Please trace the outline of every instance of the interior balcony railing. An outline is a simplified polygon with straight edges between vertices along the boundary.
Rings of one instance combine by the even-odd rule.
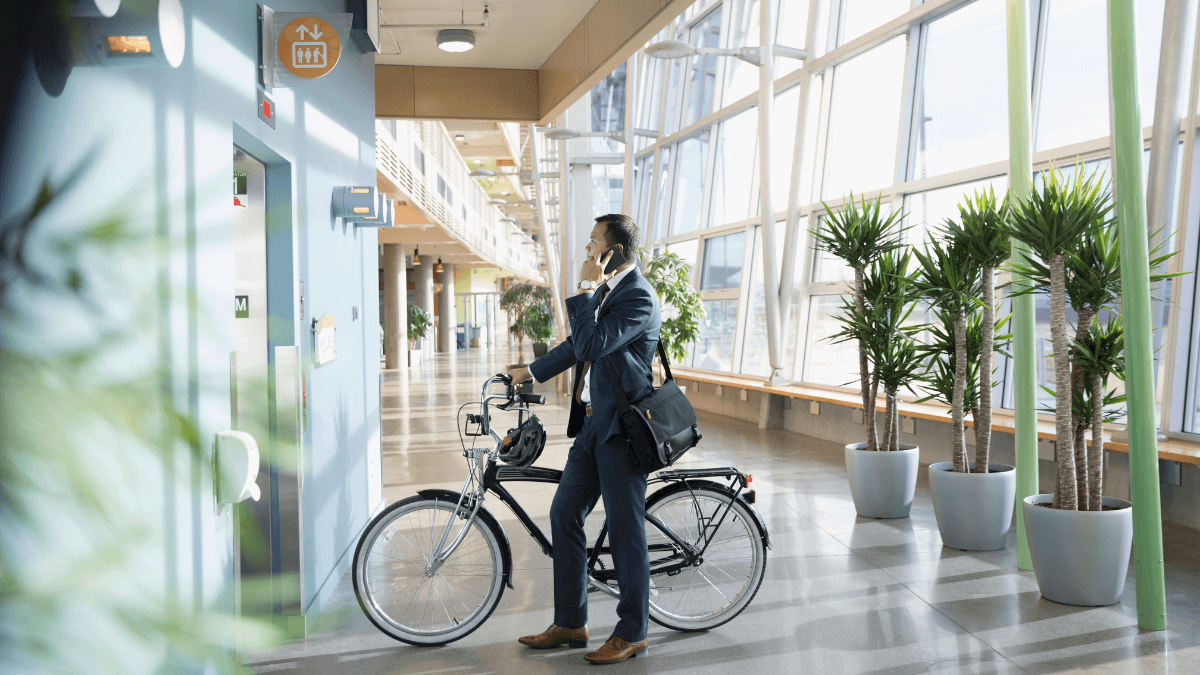
[[[376,126],[376,164],[383,191],[396,191],[430,222],[413,224],[419,228],[431,225],[441,228],[480,259],[517,276],[541,283],[546,283],[541,248],[531,236],[509,222],[501,220],[504,214],[488,202],[489,196],[469,174],[470,170],[455,147],[452,138],[442,123],[430,121],[392,121],[378,120]],[[405,223],[397,222],[397,227],[406,227]]]

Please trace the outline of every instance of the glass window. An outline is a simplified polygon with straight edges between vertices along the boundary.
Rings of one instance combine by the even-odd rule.
[[[906,36],[899,36],[833,69],[832,105],[825,161],[826,165],[823,195],[827,198],[843,197],[852,190],[857,193],[893,184],[903,81]]]
[[[684,118],[680,128],[686,127],[712,112],[716,81],[717,66],[720,57],[697,55],[690,58],[689,78]],[[719,48],[722,11],[719,7],[691,30],[691,44],[701,47]]]
[[[666,220],[669,203],[668,198],[671,174],[671,147],[665,147],[660,152],[660,158],[658,166],[658,180],[653,221],[655,239],[667,237],[668,230]]]
[[[729,42],[730,47],[756,46],[760,45],[760,12],[758,0],[740,0],[736,5],[735,14],[731,17],[730,30],[732,31]],[[728,58],[725,64],[726,72],[724,93],[722,99],[724,105],[728,105],[756,91],[759,84],[759,71],[758,67],[735,58]]]
[[[753,181],[757,162],[755,149],[757,136],[757,108],[752,108],[720,123],[720,138],[716,151],[710,224],[716,226],[743,220],[749,217],[755,197],[752,193]]]
[[[420,147],[414,144],[414,164],[421,176],[425,174],[425,156]]]
[[[640,63],[641,69],[637,106],[637,127],[642,129],[657,130],[659,121],[659,112],[662,101],[662,79],[667,63],[661,59],[643,56]],[[661,40],[666,37],[655,38]]]
[[[708,128],[698,135],[683,140],[678,146],[678,165],[676,170],[675,191],[671,221],[672,225],[670,233],[674,235],[696,231],[700,227],[703,201],[705,196],[705,180],[707,164],[707,154],[710,133]]]
[[[797,86],[775,96],[771,134],[770,162],[772,183],[771,187],[772,209],[776,212],[787,209],[798,111],[800,87]],[[755,206],[756,213],[760,210],[761,206]]]
[[[842,26],[840,44],[845,44],[880,26],[910,9],[910,0],[843,0],[841,12],[842,16]]]
[[[745,231],[705,239],[702,277],[700,291],[735,288],[740,286],[744,254]]]
[[[761,268],[762,247],[761,226],[755,226],[754,231],[755,246],[751,262],[751,274],[752,284],[748,317],[746,325],[740,373],[768,377],[771,373],[767,329],[765,285]],[[799,294],[793,292],[790,305],[786,310],[787,332],[781,343],[783,350],[781,368],[793,362],[797,331],[796,311],[799,305]],[[776,269],[781,270],[783,258],[783,245],[785,222],[776,222]],[[799,232],[804,232],[806,223],[802,218],[799,225]]]
[[[813,255],[813,263],[812,282],[819,283],[846,281],[854,281],[854,270],[840,259],[823,250],[814,250]],[[823,227],[824,215],[818,220],[817,229]],[[890,211],[886,204],[880,209]]]
[[[914,105],[914,127],[917,134],[912,179],[918,179],[1001,160],[1008,156],[1007,88],[1003,85],[1007,76],[1006,47],[1006,16],[1004,0],[978,0],[927,25],[923,70]]]
[[[701,319],[700,338],[691,352],[691,366],[698,368],[730,372],[732,368],[733,343],[736,329],[738,300],[734,299],[721,299],[704,301],[707,314]]]
[[[989,187],[994,190],[998,198],[1002,199],[1007,188],[1007,176],[999,176],[994,178],[942,188],[925,192],[906,195],[904,199],[905,225],[909,228],[904,235],[905,241],[911,245],[923,243],[926,239],[926,233],[931,229],[941,229],[947,218],[959,219],[958,205],[966,196],[970,196],[976,191],[986,191]]]
[[[836,386],[855,385],[859,376],[859,357],[856,343],[852,341],[833,343],[827,339],[842,329],[837,317],[841,315],[842,296],[812,296],[809,307],[809,319],[807,325],[805,356],[801,379],[806,382]]]
[[[809,3],[796,0],[780,0],[776,24],[777,38],[776,43],[783,46],[798,48],[805,48],[806,35],[808,26],[807,22],[809,10]],[[803,64],[802,60],[780,57],[776,57],[775,62],[775,74],[777,78],[799,69]]]
[[[604,164],[591,164],[592,209],[594,218],[602,215],[620,212],[621,207],[624,177],[624,165]]]
[[[591,131],[605,132],[614,131],[623,131],[625,116],[626,63],[621,63],[616,69],[591,89]]]
[[[698,240],[693,239],[686,241],[668,244],[666,248],[668,252],[676,254],[686,262],[693,271],[693,279],[695,278],[694,273],[696,264],[698,249]]]
[[[1049,3],[1039,100],[1037,106],[1035,151],[1046,150],[1110,135],[1107,9],[1106,0],[1045,0]],[[1143,127],[1152,123],[1157,79],[1158,61],[1165,0],[1141,0],[1135,4],[1139,95]]]
[[[650,194],[653,176],[652,171],[654,156],[650,154],[636,162],[634,170],[634,184],[636,188],[636,206],[634,212],[634,217],[637,223],[644,228],[646,225],[649,212]],[[655,238],[647,231],[647,240],[651,241]]]
[[[679,130],[678,118],[680,91],[680,82],[686,61],[678,58],[669,60],[667,67],[668,75],[667,89],[665,95],[664,127],[663,136],[669,135]]]

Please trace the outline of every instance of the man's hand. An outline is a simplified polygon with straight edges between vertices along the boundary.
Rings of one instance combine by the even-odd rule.
[[[508,371],[508,375],[512,378],[512,385],[518,385],[532,379],[530,371],[528,367],[520,367]]]
[[[614,275],[606,274],[604,270],[614,253],[614,249],[610,249],[607,253],[598,263],[593,255],[588,255],[581,267],[580,272],[580,280],[590,280],[597,286],[606,281]]]

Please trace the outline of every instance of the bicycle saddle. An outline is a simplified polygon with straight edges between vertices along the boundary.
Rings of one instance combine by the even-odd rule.
[[[525,468],[533,464],[538,458],[544,449],[546,438],[546,433],[543,426],[536,416],[532,415],[518,427],[509,430],[504,439],[502,449],[499,454],[500,459],[510,465],[520,468]]]

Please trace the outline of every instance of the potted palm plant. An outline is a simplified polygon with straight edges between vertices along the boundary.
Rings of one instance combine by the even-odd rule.
[[[1055,378],[1056,462],[1056,492],[1026,497],[1022,506],[1030,552],[1043,597],[1064,604],[1092,606],[1115,604],[1123,591],[1132,539],[1132,516],[1129,501],[1102,496],[1102,443],[1104,406],[1121,400],[1103,391],[1108,376],[1122,374],[1120,321],[1113,317],[1099,327],[1090,325],[1097,312],[1115,308],[1120,276],[1115,230],[1112,226],[1110,192],[1096,176],[1086,176],[1080,166],[1070,178],[1050,167],[1040,188],[1035,185],[1028,200],[1014,206],[1006,228],[1011,236],[1028,244],[1036,259],[1013,262],[1013,272],[1027,276],[1034,283],[1031,292],[1049,292]],[[1093,444],[1090,456],[1083,447],[1083,434],[1077,432],[1084,418],[1092,429]],[[1068,301],[1080,317],[1074,337],[1070,335],[1066,312]]]
[[[996,347],[996,329],[1008,320],[995,321],[994,286],[995,269],[1008,257],[1009,239],[1002,226],[1008,207],[990,191],[966,198],[959,208],[960,221],[947,220],[944,231],[932,237],[925,251],[915,252],[922,269],[918,287],[933,309],[937,320],[931,325],[931,341],[921,349],[929,358],[924,383],[933,393],[922,400],[937,399],[950,405],[952,420],[952,461],[930,464],[929,473],[931,496],[943,544],[960,550],[996,550],[1004,547],[1011,523],[1015,493],[1015,468],[990,461],[990,434],[993,352]],[[974,462],[968,460],[964,420],[967,411],[973,416],[976,447]]]
[[[408,360],[409,367],[416,367],[420,365],[422,353],[419,345],[420,341],[426,337],[432,325],[432,321],[428,312],[415,305],[408,305],[407,335],[409,343]]]
[[[895,401],[900,387],[908,387],[919,371],[920,358],[911,334],[921,329],[908,323],[915,300],[913,289],[914,277],[908,273],[910,254],[899,254],[902,217],[899,211],[883,216],[880,200],[855,202],[852,195],[840,212],[829,211],[820,229],[812,232],[817,248],[843,260],[854,272],[854,295],[844,301],[839,318],[843,328],[829,339],[836,341],[856,340],[859,348],[859,382],[867,440],[845,445],[847,474],[857,513],[862,517],[899,518],[908,516],[915,491],[920,448],[898,443],[898,409]],[[882,446],[876,421],[877,399],[880,383],[884,386],[886,398]]]

